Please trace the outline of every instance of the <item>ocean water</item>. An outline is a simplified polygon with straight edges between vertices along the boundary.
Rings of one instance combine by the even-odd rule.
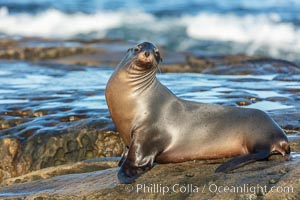
[[[298,62],[300,49],[300,0],[242,0],[238,1],[234,0],[186,0],[168,1],[154,0],[150,1],[134,0],[123,1],[119,0],[65,0],[61,1],[55,0],[0,0],[0,36],[5,37],[42,37],[63,39],[78,38],[82,39],[101,38],[124,39],[138,42],[147,40],[166,47],[172,51],[197,51],[203,54],[229,54],[242,53],[252,55],[264,55]]]
[[[4,61],[0,63],[0,137],[8,135],[23,137],[22,135],[30,131],[37,134],[44,133],[53,133],[50,131],[61,131],[71,127],[78,120],[86,119],[91,120],[97,120],[102,129],[109,130],[113,128],[104,95],[107,81],[113,72],[112,68],[69,65],[50,64],[46,65],[35,63],[15,61]],[[214,75],[195,73],[162,73],[157,75],[158,79],[171,90],[174,94],[183,99],[199,102],[229,106],[239,106],[241,102],[249,102],[242,107],[262,109],[270,114],[280,116],[284,116],[294,110],[299,109],[299,104],[295,102],[299,99],[298,93],[300,86],[299,75],[289,75],[289,81],[285,81],[285,76],[273,74],[265,75]]]

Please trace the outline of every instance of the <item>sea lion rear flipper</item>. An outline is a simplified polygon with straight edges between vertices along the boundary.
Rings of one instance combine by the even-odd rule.
[[[216,173],[221,172],[226,172],[231,171],[235,169],[245,165],[256,161],[263,160],[269,157],[270,153],[269,151],[260,151],[260,152],[252,154],[236,157],[224,163],[218,167],[215,171]]]

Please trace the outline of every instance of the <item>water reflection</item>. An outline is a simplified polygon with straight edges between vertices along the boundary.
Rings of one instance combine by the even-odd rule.
[[[113,71],[111,68],[103,68],[72,66],[58,65],[41,65],[24,62],[0,62],[0,119],[7,119],[8,115],[13,122],[2,126],[2,129],[7,129],[16,126],[23,125],[20,130],[33,125],[38,125],[48,120],[53,120],[59,123],[67,116],[83,116],[83,118],[93,118],[96,116],[102,119],[98,120],[107,120],[109,115],[104,95],[105,87],[108,79]],[[293,108],[295,99],[292,98],[298,98],[290,88],[300,88],[300,84],[298,80],[292,81],[276,80],[277,75],[249,76],[233,76],[213,75],[190,73],[169,73],[167,74],[159,74],[158,79],[172,91],[181,98],[189,100],[207,103],[212,103],[235,106],[242,105],[251,108],[256,108],[267,111]],[[79,117],[70,117],[73,119],[82,119]]]

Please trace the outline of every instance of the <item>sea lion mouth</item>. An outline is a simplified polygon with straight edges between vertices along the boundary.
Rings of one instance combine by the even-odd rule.
[[[136,65],[141,68],[145,69],[149,69],[153,67],[155,62],[154,59],[154,58],[153,54],[146,50],[147,51],[140,52],[137,56]]]
[[[140,60],[137,60],[136,63],[137,66],[141,68],[149,69],[152,68],[153,64],[153,62],[144,61]]]
[[[154,70],[159,69],[159,63],[163,61],[162,60],[160,53],[157,47],[151,43],[149,42],[144,42],[137,45],[137,46],[133,48],[129,48],[128,51],[127,58],[130,58],[130,63],[131,69],[134,69],[138,71],[143,71],[145,70],[150,71]]]
[[[144,58],[150,58],[154,60],[158,63],[162,61],[162,59],[159,51],[157,47],[151,43],[149,42],[145,42],[138,44],[135,48],[131,48],[127,51],[130,51],[135,55],[141,56],[140,55],[144,56]]]

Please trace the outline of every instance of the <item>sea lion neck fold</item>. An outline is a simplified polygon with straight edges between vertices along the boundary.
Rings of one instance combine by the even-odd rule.
[[[133,93],[137,95],[140,95],[145,91],[152,87],[156,82],[156,68],[155,70],[151,70],[143,73],[128,73],[128,78],[129,84],[132,88]]]

